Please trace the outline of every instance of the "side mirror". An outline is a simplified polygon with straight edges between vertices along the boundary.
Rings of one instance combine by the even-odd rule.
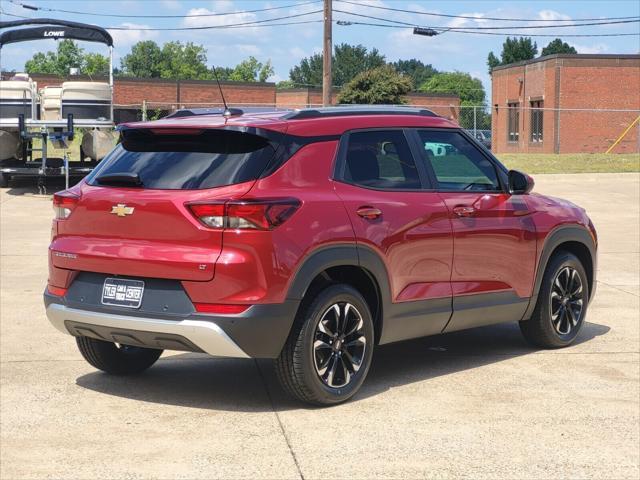
[[[510,170],[508,173],[508,186],[510,194],[527,194],[532,191],[535,184],[533,178],[526,174],[516,170]]]

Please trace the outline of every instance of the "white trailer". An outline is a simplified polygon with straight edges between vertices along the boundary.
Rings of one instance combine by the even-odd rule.
[[[25,74],[17,74],[0,81],[0,186],[6,186],[10,178],[16,176],[38,177],[38,186],[44,191],[46,177],[82,177],[91,171],[107,152],[115,139],[113,108],[113,40],[109,32],[99,26],[53,19],[29,19],[0,23],[0,60],[2,48],[9,44],[44,39],[71,39],[102,43],[109,47],[109,82],[66,81],[55,85],[39,85]],[[73,140],[77,128],[86,129],[80,149],[80,161],[69,164],[66,158],[52,158],[47,155],[47,141],[65,146],[67,141]],[[41,148],[34,147],[34,139],[40,139]]]

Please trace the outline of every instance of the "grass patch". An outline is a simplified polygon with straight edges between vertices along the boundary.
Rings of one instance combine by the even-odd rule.
[[[508,168],[514,169],[533,174],[556,173],[611,173],[640,172],[640,154],[512,154],[505,154],[496,155]]]

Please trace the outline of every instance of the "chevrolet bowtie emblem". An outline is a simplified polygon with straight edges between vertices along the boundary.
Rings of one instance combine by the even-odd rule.
[[[110,213],[115,214],[119,217],[123,217],[127,215],[130,215],[134,213],[134,207],[127,207],[126,204],[119,204],[112,206],[112,208]]]

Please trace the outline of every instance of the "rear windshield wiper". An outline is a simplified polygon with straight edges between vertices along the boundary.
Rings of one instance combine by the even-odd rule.
[[[96,178],[96,182],[101,185],[122,186],[127,186],[140,187],[144,185],[137,173],[132,173],[124,172],[122,173],[116,173],[104,174]]]

